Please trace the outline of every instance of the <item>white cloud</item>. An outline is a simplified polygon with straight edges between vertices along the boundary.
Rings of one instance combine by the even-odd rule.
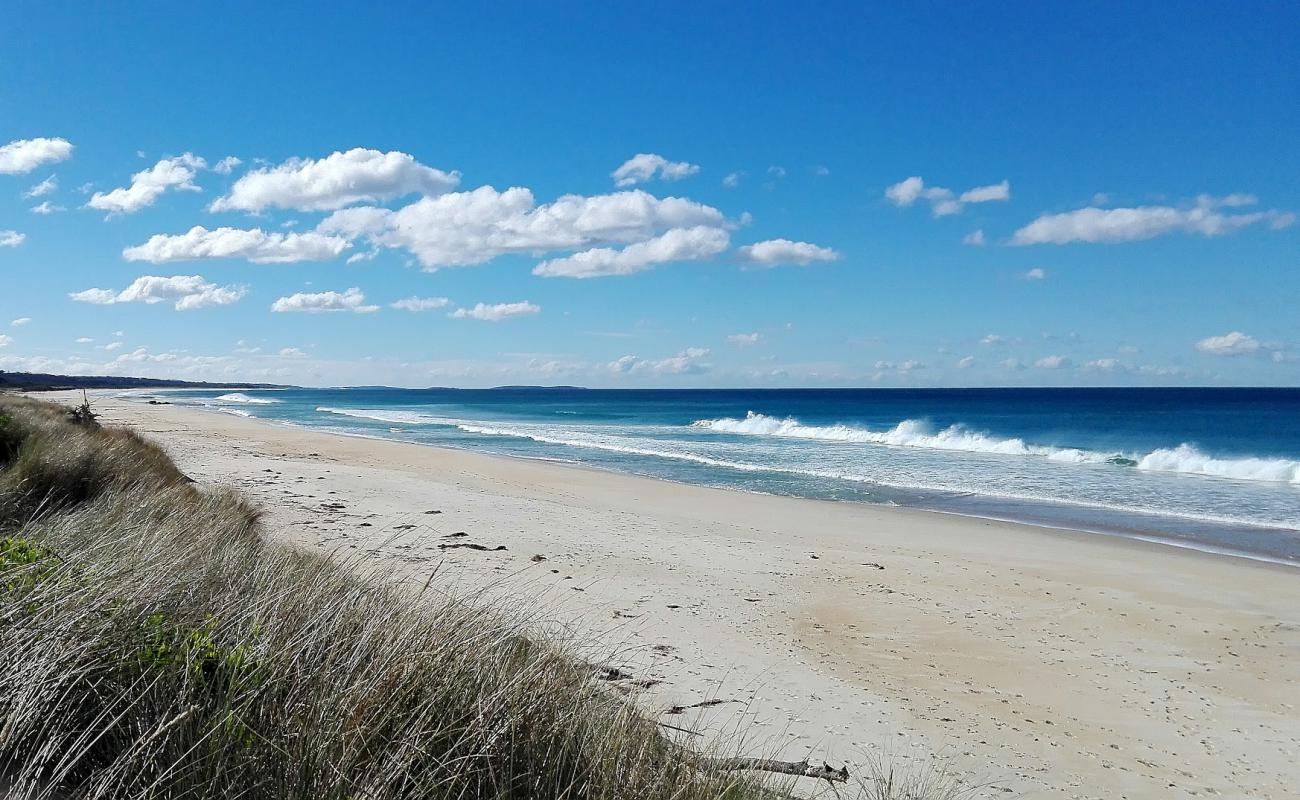
[[[1233,331],[1220,336],[1211,336],[1197,342],[1195,348],[1201,352],[1216,355],[1239,355],[1256,353],[1265,348],[1263,344],[1253,337],[1240,331]]]
[[[659,375],[670,374],[697,374],[708,370],[709,366],[703,361],[708,358],[711,351],[706,348],[690,347],[668,358],[646,360],[630,354],[607,364],[610,371],[621,374],[634,374],[647,373]]]
[[[640,190],[593,196],[567,195],[537,207],[529,189],[517,187],[500,192],[487,185],[474,190],[423,198],[395,211],[370,206],[337,211],[317,226],[320,232],[354,238],[363,236],[376,247],[404,248],[412,253],[425,269],[480,264],[501,255],[516,253],[535,254],[559,250],[574,250],[600,244],[641,242],[669,229],[702,226],[724,228],[725,219],[719,210],[685,199],[672,197],[660,199]]]
[[[744,173],[742,172],[733,172],[725,175],[721,182],[724,187],[729,188],[735,188],[739,185]]]
[[[27,140],[17,140],[0,147],[0,174],[23,174],[31,171],[44,164],[60,162],[70,157],[75,147],[64,138],[36,138]]]
[[[666,181],[676,181],[695,174],[699,172],[700,167],[686,162],[672,162],[659,155],[642,153],[632,157],[611,173],[616,185],[621,187],[630,186],[640,182],[646,182],[656,177]]]
[[[775,178],[784,178],[788,171],[782,166],[774,165],[768,167],[767,170],[768,175]]]
[[[101,305],[138,302],[149,304],[172,301],[176,310],[192,310],[218,305],[232,304],[247,294],[247,287],[233,285],[224,287],[208,282],[200,275],[187,276],[178,275],[169,277],[157,276],[142,276],[120,291],[96,288],[70,293],[69,297],[75,301]]]
[[[1126,370],[1125,366],[1115,358],[1103,358],[1090,361],[1084,365],[1085,369],[1106,372],[1121,372]]]
[[[269,208],[286,208],[304,211],[322,211],[338,209],[360,202],[378,202],[414,193],[430,196],[444,194],[459,183],[459,172],[448,173],[421,164],[411,155],[396,151],[384,153],[373,149],[355,148],[344,152],[337,152],[318,160],[295,158],[273,167],[266,167],[248,172],[236,181],[228,195],[218,198],[209,206],[212,211],[242,211],[259,212]]]
[[[996,334],[988,334],[980,340],[980,344],[988,346],[994,346],[1004,344],[1006,340],[1003,336]]]
[[[291,312],[310,313],[344,312],[369,313],[379,310],[379,306],[365,304],[365,296],[358,287],[352,287],[341,293],[333,291],[314,293],[298,293],[277,299],[271,306],[271,311],[279,313]]]
[[[1024,365],[1019,359],[1013,358],[1009,358],[999,362],[1004,369],[1014,371],[1024,370]]]
[[[243,163],[240,158],[233,156],[227,156],[218,161],[213,167],[213,171],[219,174],[228,175],[232,173],[234,169]]]
[[[58,182],[57,177],[52,175],[23,193],[24,199],[31,199],[43,196],[51,193],[57,190],[58,186]]]
[[[759,267],[770,267],[782,264],[796,264],[802,266],[807,265],[815,261],[835,261],[841,256],[832,248],[822,247],[806,242],[797,242],[786,239],[774,239],[740,247],[737,251],[738,257],[743,263]]]
[[[287,358],[307,358],[307,353],[299,348],[295,347],[286,347],[278,351],[279,356]]]
[[[160,196],[169,189],[188,191],[202,191],[193,181],[197,170],[207,167],[205,160],[188,152],[178,157],[160,160],[151,168],[134,174],[130,186],[117,188],[107,192],[96,192],[87,203],[87,207],[108,212],[112,215],[130,214],[153,205]]]
[[[66,210],[63,206],[54,205],[51,201],[47,200],[35,206],[31,207],[30,212],[42,215],[48,215]]]
[[[26,235],[13,230],[0,230],[0,247],[18,247],[25,241]]]
[[[962,193],[959,198],[960,203],[979,203],[995,201],[1009,201],[1011,196],[1009,181],[1005,180],[999,183],[970,189]]]
[[[11,327],[20,327],[28,324],[33,320],[29,317],[21,317],[11,321]]]
[[[973,366],[976,362],[975,356],[967,356],[960,359],[957,363],[957,367],[961,369],[965,369]]]
[[[747,333],[733,334],[726,337],[726,341],[731,344],[742,347],[754,346],[762,341],[762,334],[755,332],[753,333]]]
[[[620,250],[609,248],[598,248],[582,251],[569,256],[540,263],[532,271],[534,275],[549,277],[590,278],[596,277],[628,275],[643,271],[661,263],[707,259],[727,249],[731,242],[726,229],[706,226],[696,226],[691,228],[673,228],[654,238],[631,244]]]
[[[420,312],[443,308],[450,304],[450,300],[445,297],[436,297],[422,298],[414,296],[391,303],[391,307],[395,309],[404,310],[412,312]]]
[[[102,349],[109,352],[119,350],[123,345],[123,343],[119,341],[114,341],[102,346],[101,350]]]
[[[1042,215],[1014,233],[1010,242],[1016,245],[1084,243],[1116,243],[1143,240],[1174,233],[1196,234],[1208,237],[1220,236],[1260,223],[1266,223],[1274,229],[1286,228],[1295,222],[1296,217],[1293,213],[1271,210],[1248,213],[1224,213],[1221,208],[1236,208],[1255,201],[1253,197],[1244,195],[1230,195],[1224,198],[1215,198],[1202,195],[1192,207],[1152,206],[1108,209],[1089,207],[1062,213]]]
[[[459,308],[449,315],[453,318],[462,319],[466,318],[494,322],[517,316],[535,315],[541,311],[540,307],[527,301],[492,304],[478,303],[472,309]]]
[[[13,338],[7,335],[0,334],[0,348],[9,346],[14,341]]]
[[[925,364],[917,360],[907,360],[900,362],[896,362],[889,360],[878,360],[874,365],[876,370],[884,371],[889,370],[895,370],[902,373],[906,373],[926,368]]]
[[[143,244],[123,249],[123,257],[130,261],[143,261],[158,263],[204,259],[241,258],[256,263],[284,263],[327,260],[336,257],[351,245],[346,239],[313,232],[301,233],[268,233],[258,229],[247,230],[225,227],[210,230],[196,225],[184,234],[172,235],[156,234]]]
[[[1037,281],[1045,279],[1047,273],[1041,268],[1032,268],[1023,274],[1022,278],[1027,281]]]
[[[1034,366],[1041,369],[1060,369],[1069,367],[1072,363],[1070,358],[1058,355],[1050,355],[1034,361]]]
[[[95,339],[88,337],[80,337],[75,340],[75,343],[80,344],[86,344],[93,343]]]
[[[924,199],[930,203],[932,212],[935,217],[947,216],[960,213],[967,204],[1009,200],[1011,196],[1009,181],[1005,180],[997,184],[975,187],[957,195],[951,189],[937,186],[928,187],[920,176],[912,176],[886,188],[884,196],[898,207],[908,207],[914,204],[917,200]]]
[[[983,229],[978,229],[964,236],[961,243],[972,246],[983,246],[987,243]]]

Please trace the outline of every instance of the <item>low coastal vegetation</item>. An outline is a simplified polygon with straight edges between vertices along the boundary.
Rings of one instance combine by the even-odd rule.
[[[661,727],[561,646],[527,635],[524,625],[497,610],[395,585],[318,554],[276,543],[264,535],[258,510],[236,492],[199,486],[188,479],[159,447],[128,430],[100,427],[93,414],[0,394],[0,793],[8,797],[521,798],[753,798],[822,791],[828,781],[779,775],[764,783],[739,760],[708,758],[675,744]],[[853,779],[848,793],[869,797],[920,797],[909,788]],[[822,777],[849,777],[829,769]]]

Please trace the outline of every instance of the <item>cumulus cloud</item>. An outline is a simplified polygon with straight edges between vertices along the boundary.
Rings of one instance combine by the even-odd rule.
[[[935,217],[947,216],[960,213],[966,204],[1009,200],[1011,196],[1009,181],[1005,180],[997,184],[975,187],[958,194],[948,188],[937,186],[927,186],[920,176],[912,176],[886,188],[884,195],[889,201],[900,207],[908,207],[922,199],[928,202]]]
[[[644,359],[631,355],[624,356],[608,364],[608,368],[615,373],[624,374],[640,374],[645,373],[658,375],[673,374],[697,374],[708,370],[709,366],[704,360],[708,358],[711,352],[708,348],[690,347],[673,356],[661,359]]]
[[[278,356],[286,358],[307,358],[307,353],[301,349],[296,347],[286,347],[278,350]]]
[[[1089,370],[1105,372],[1121,372],[1126,370],[1125,366],[1115,358],[1102,358],[1086,362],[1084,368]]]
[[[978,229],[964,236],[961,243],[971,246],[984,246],[986,243],[986,238],[983,229]]]
[[[31,212],[42,215],[48,215],[66,210],[63,206],[54,205],[51,201],[47,200],[35,206],[30,209]]]
[[[213,167],[213,171],[219,174],[228,175],[232,173],[232,171],[243,163],[240,158],[233,156],[227,156],[218,161]]]
[[[29,324],[32,320],[28,317],[21,317],[11,321],[11,327],[20,327]]]
[[[1033,268],[1023,273],[1022,278],[1027,281],[1039,281],[1045,279],[1047,273],[1041,268]]]
[[[247,287],[233,285],[222,287],[206,281],[201,275],[188,276],[178,275],[169,277],[157,276],[141,276],[120,292],[110,289],[94,288],[68,294],[73,301],[102,305],[139,302],[149,304],[172,301],[176,310],[192,310],[218,305],[232,304],[247,294]]]
[[[364,295],[358,287],[352,287],[341,293],[333,291],[313,293],[298,293],[277,299],[271,306],[271,311],[279,313],[295,312],[300,313],[319,313],[338,312],[371,313],[379,310],[379,306],[366,304]]]
[[[25,241],[26,235],[13,230],[0,230],[0,247],[18,247]]]
[[[13,338],[7,335],[0,334],[0,348],[6,347],[10,345],[14,341]]]
[[[1223,208],[1232,209],[1255,203],[1255,197],[1247,195],[1234,195],[1218,198],[1203,195],[1190,207],[1152,206],[1121,208],[1087,207],[1068,212],[1042,215],[1014,233],[1010,242],[1015,245],[1085,243],[1117,243],[1144,240],[1175,233],[1193,234],[1208,237],[1222,236],[1250,226],[1263,223],[1274,229],[1286,228],[1295,222],[1296,214],[1272,210],[1243,213],[1224,213]]]
[[[1006,340],[1002,335],[989,333],[980,340],[980,344],[988,346],[994,346],[1004,344]]]
[[[670,229],[703,226],[723,228],[726,220],[719,210],[687,199],[671,197],[661,199],[639,190],[592,196],[567,195],[537,207],[530,189],[517,187],[501,192],[487,185],[474,190],[423,198],[395,211],[376,207],[350,208],[335,212],[317,227],[320,232],[353,238],[364,237],[375,247],[403,248],[411,252],[425,269],[479,264],[502,255],[519,253],[530,254],[561,250],[576,250],[597,245],[642,242]]]
[[[786,239],[774,239],[740,247],[737,251],[738,258],[743,263],[756,267],[765,268],[785,264],[807,265],[816,261],[834,261],[840,257],[838,252],[830,248],[822,247],[806,242],[797,242]]]
[[[731,344],[742,347],[754,346],[762,341],[762,334],[755,332],[753,333],[745,333],[733,334],[726,337],[726,341]]]
[[[80,344],[86,344],[93,343],[94,339],[90,337],[80,337],[75,340],[75,343]]]
[[[130,214],[153,205],[159,197],[169,189],[188,191],[202,191],[193,181],[198,170],[206,167],[206,161],[190,152],[180,156],[161,160],[149,169],[133,174],[130,186],[117,188],[107,192],[96,192],[87,203],[87,207],[108,212],[110,216]]]
[[[699,172],[700,167],[686,162],[672,162],[660,155],[641,153],[630,158],[610,174],[617,186],[624,187],[658,178],[667,181],[676,181],[695,174]]]
[[[75,147],[64,138],[42,138],[12,141],[0,147],[0,174],[22,174],[30,172],[44,164],[60,162],[70,157]]]
[[[439,195],[454,188],[459,182],[459,173],[442,171],[423,165],[411,155],[397,151],[383,152],[361,147],[343,152],[337,152],[318,160],[295,158],[276,166],[253,170],[240,177],[226,195],[215,200],[209,208],[213,211],[237,211],[260,212],[268,208],[284,208],[302,211],[323,211],[339,209],[360,202],[379,202],[414,193],[430,196]]]
[[[727,249],[730,243],[729,233],[725,229],[707,226],[671,229],[657,237],[631,244],[620,250],[609,248],[595,248],[579,252],[569,256],[540,263],[532,271],[534,275],[549,277],[588,278],[608,276],[629,275],[649,269],[660,263],[707,259]]]
[[[1239,331],[1233,331],[1220,336],[1211,336],[1198,341],[1194,347],[1199,351],[1208,354],[1230,356],[1257,353],[1264,349],[1264,345],[1254,337]]]
[[[32,187],[22,194],[25,199],[32,199],[50,194],[57,190],[58,186],[58,181],[56,176],[51,176]]]
[[[413,312],[421,312],[443,308],[450,304],[450,300],[445,297],[435,297],[423,298],[412,296],[392,303],[391,308]]]
[[[1072,363],[1070,358],[1058,355],[1050,355],[1034,361],[1034,366],[1041,369],[1060,369],[1069,367]]]
[[[313,232],[301,233],[268,233],[258,229],[247,230],[225,227],[210,230],[196,225],[184,234],[172,235],[156,234],[143,244],[125,248],[122,255],[128,260],[156,263],[206,259],[241,258],[256,263],[284,263],[327,260],[336,257],[351,245],[347,239]]]
[[[729,188],[735,188],[739,185],[744,174],[743,172],[732,172],[723,177],[721,182],[724,187]]]
[[[966,356],[957,361],[957,367],[961,369],[966,369],[972,366],[977,362],[974,356]]]
[[[492,304],[478,303],[472,308],[458,308],[449,317],[460,319],[471,319],[494,322],[518,316],[525,316],[538,314],[541,310],[540,306],[535,305],[527,301]]]

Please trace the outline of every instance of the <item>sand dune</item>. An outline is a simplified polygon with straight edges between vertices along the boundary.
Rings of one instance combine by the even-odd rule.
[[[465,591],[477,590],[565,624],[562,630],[592,641],[591,656],[618,670],[615,682],[665,714],[664,722],[713,736],[744,735],[755,750],[855,764],[872,755],[927,764],[942,762],[994,796],[1072,798],[1291,797],[1300,780],[1300,570],[1115,538],[900,509],[761,496],[667,483],[564,466],[311,432],[177,406],[150,406],[102,397],[94,401],[107,422],[133,425],[165,445],[179,466],[197,480],[237,486],[265,505],[271,528],[305,546],[331,549],[424,585],[431,571]]]

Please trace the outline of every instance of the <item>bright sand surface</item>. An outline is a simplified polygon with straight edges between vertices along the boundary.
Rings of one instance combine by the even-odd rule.
[[[314,432],[173,405],[152,406],[102,397],[93,403],[108,424],[129,424],[162,444],[186,473],[200,482],[237,487],[265,506],[271,536],[331,552],[422,586],[437,569],[434,585],[485,590],[512,608],[561,622],[598,660],[632,675],[615,683],[670,725],[705,732],[698,740],[743,732],[745,750],[850,765],[881,755],[903,766],[942,763],[991,797],[1068,798],[1298,797],[1300,767],[1300,570],[1119,538],[895,508],[775,497],[683,485],[568,466]],[[473,543],[507,550],[439,549],[448,543]],[[670,709],[710,700],[728,701],[672,714]]]

